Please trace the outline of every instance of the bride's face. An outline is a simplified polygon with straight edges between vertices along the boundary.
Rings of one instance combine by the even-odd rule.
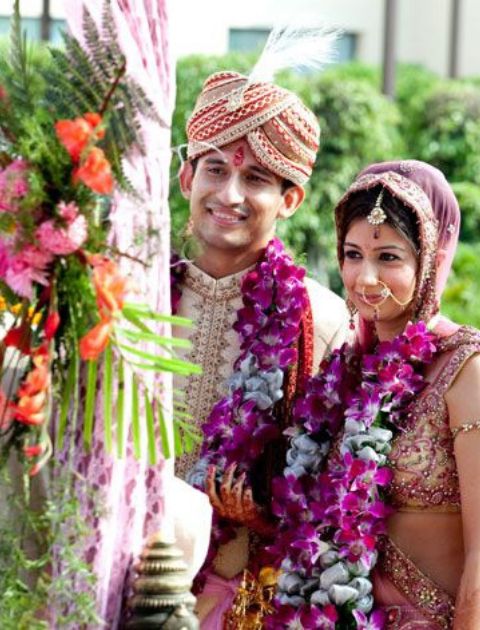
[[[361,317],[369,321],[377,321],[377,330],[383,326],[395,332],[401,332],[411,316],[411,305],[415,290],[418,261],[416,254],[408,240],[392,227],[385,223],[375,229],[365,218],[359,218],[352,223],[347,232],[343,246],[344,259],[342,269],[342,277],[348,296],[358,310]]]

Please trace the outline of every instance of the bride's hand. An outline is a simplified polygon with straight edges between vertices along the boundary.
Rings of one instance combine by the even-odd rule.
[[[223,474],[218,492],[216,478],[216,466],[210,466],[207,473],[206,484],[206,491],[212,505],[220,516],[246,526],[262,535],[268,535],[274,532],[273,526],[266,518],[263,509],[254,502],[251,488],[245,486],[246,476],[243,472],[236,480],[234,479],[236,464],[231,464]]]

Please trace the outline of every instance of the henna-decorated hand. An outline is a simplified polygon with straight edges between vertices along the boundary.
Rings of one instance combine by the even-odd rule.
[[[216,466],[210,466],[207,473],[206,484],[206,491],[212,505],[220,516],[246,526],[262,535],[272,534],[274,530],[273,526],[266,518],[263,509],[254,502],[251,488],[245,486],[246,474],[242,473],[235,481],[234,476],[237,464],[231,464],[226,470],[221,479],[219,490],[217,492],[216,473]]]

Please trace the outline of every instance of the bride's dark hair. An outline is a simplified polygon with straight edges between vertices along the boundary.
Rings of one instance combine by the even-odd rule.
[[[387,217],[385,223],[389,225],[404,237],[410,244],[417,256],[420,250],[419,231],[416,217],[414,212],[391,194],[388,190],[384,188],[381,206]],[[341,220],[339,226],[339,242],[342,246],[349,228],[352,223],[358,219],[367,217],[373,209],[376,202],[382,189],[381,185],[371,189],[358,191],[350,195],[342,207]],[[343,247],[339,248],[341,262],[343,262]]]

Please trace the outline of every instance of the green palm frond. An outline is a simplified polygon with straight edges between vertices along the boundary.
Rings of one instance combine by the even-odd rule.
[[[26,34],[22,32],[19,5],[19,0],[15,0],[13,18],[12,16],[10,35],[10,49],[9,62],[12,73],[9,96],[16,102],[21,103],[25,109],[32,110],[33,106],[32,99],[32,89],[31,74],[28,56],[28,50]]]

